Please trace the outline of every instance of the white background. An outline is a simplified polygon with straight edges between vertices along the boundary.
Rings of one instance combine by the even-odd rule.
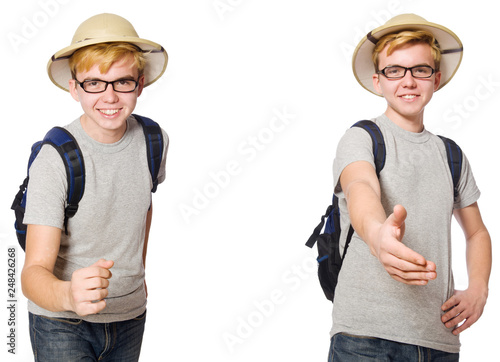
[[[0,135],[2,182],[0,198],[0,270],[7,270],[7,247],[16,244],[10,203],[25,174],[30,145],[54,125],[66,125],[81,114],[81,107],[65,92],[52,85],[45,71],[50,56],[70,43],[77,26],[88,17],[104,12],[112,12],[131,20],[140,36],[163,44],[170,57],[166,73],[160,81],[145,90],[135,111],[157,120],[170,135],[171,143],[167,163],[167,179],[154,196],[155,211],[147,261],[149,295],[147,328],[142,351],[141,361],[325,361],[328,354],[331,305],[323,296],[315,274],[314,252],[303,246],[330,200],[332,189],[331,167],[337,142],[347,128],[357,120],[375,117],[385,110],[385,101],[360,88],[351,72],[351,54],[361,37],[396,14],[413,12],[452,29],[463,40],[465,51],[461,68],[451,83],[437,93],[426,111],[426,128],[454,139],[467,154],[482,193],[480,208],[494,243],[494,259],[499,256],[495,244],[498,236],[498,173],[492,168],[498,165],[498,105],[500,85],[497,12],[487,0],[466,1],[372,0],[368,1],[284,0],[109,1],[23,0],[1,5],[1,77],[2,131]],[[496,355],[498,340],[499,270],[494,265],[490,285],[490,297],[481,320],[462,335],[462,362],[491,361]],[[31,361],[26,304],[17,279],[17,356],[7,354],[7,275],[0,278],[0,360]],[[455,224],[454,241],[454,265],[457,288],[467,287],[463,236]],[[276,113],[288,113],[289,124],[270,129]],[[18,248],[17,271],[19,277],[24,255]],[[223,178],[227,165],[235,172]]]

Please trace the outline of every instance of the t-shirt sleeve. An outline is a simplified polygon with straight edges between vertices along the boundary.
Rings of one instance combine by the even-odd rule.
[[[458,185],[458,196],[454,203],[454,209],[460,209],[469,206],[478,200],[480,196],[480,191],[477,185],[469,162],[464,153],[463,155],[461,176]]]
[[[164,147],[162,160],[160,165],[160,169],[158,175],[158,182],[159,184],[163,182],[165,180],[166,176],[166,162],[169,145],[169,138],[167,133],[162,129]]]
[[[370,135],[364,130],[358,127],[355,127],[348,129],[338,144],[336,154],[333,165],[334,191],[338,197],[343,197],[343,192],[340,185],[340,176],[343,171],[348,165],[357,161],[368,161],[375,169],[372,141]]]
[[[64,213],[66,200],[67,188],[66,172],[64,164],[58,152],[51,145],[44,145],[40,151],[37,157],[32,164],[29,171],[29,180],[26,199],[26,209],[24,219],[24,224],[33,224],[51,226],[62,229],[64,225]]]

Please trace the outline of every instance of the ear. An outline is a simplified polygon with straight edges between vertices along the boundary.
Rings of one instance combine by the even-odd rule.
[[[79,98],[77,90],[77,84],[75,80],[76,79],[70,79],[69,82],[69,91],[72,97],[78,102],[79,102]]]
[[[381,90],[380,83],[380,75],[376,73],[375,72],[372,76],[373,85],[376,92],[380,94],[381,95],[383,95],[382,88]]]
[[[437,91],[440,85],[442,74],[440,71],[438,72],[437,72],[435,76],[434,91]]]
[[[145,77],[143,74],[139,79],[138,84],[139,82],[138,86],[137,91],[138,89],[137,97],[138,97],[142,94],[143,88],[144,90]]]

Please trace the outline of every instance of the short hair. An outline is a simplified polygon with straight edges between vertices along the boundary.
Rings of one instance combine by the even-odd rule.
[[[133,59],[134,65],[137,66],[139,76],[143,76],[146,63],[146,59],[142,50],[133,44],[124,42],[112,42],[110,43],[101,43],[87,46],[77,50],[69,59],[69,65],[73,78],[75,78],[77,72],[88,71],[95,65],[99,65],[99,70],[102,74],[108,72],[111,67],[114,63],[123,59],[130,55]]]
[[[440,71],[441,51],[438,43],[434,36],[431,32],[423,30],[407,30],[397,33],[393,33],[383,36],[377,43],[372,54],[372,59],[375,66],[375,71],[378,72],[379,60],[379,55],[388,44],[387,54],[390,55],[396,50],[410,44],[412,45],[417,44],[428,44],[431,48],[431,53],[434,59],[435,65],[435,71]]]

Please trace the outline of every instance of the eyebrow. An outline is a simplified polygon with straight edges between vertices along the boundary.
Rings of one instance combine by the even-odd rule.
[[[127,76],[121,77],[115,80],[109,82],[113,82],[123,80],[137,80],[132,76],[131,75]],[[108,82],[106,81],[105,80],[95,77],[88,77],[90,78],[86,78],[81,82],[92,81],[101,81]]]
[[[399,64],[390,64],[385,67],[393,67],[398,66],[396,67],[410,68],[422,66],[428,66],[432,68],[432,66],[430,64],[426,63],[420,63],[422,64],[417,64],[410,67],[405,67]]]

